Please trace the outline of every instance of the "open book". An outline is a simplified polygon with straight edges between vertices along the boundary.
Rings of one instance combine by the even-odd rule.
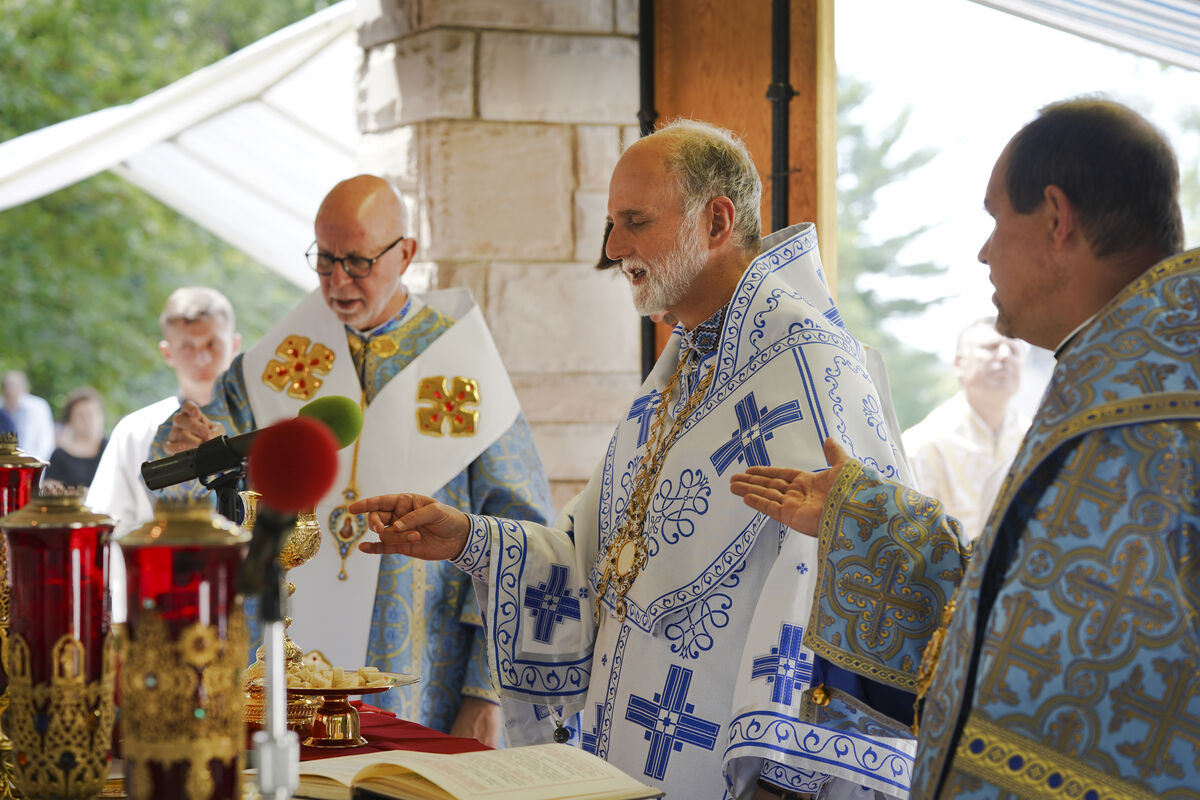
[[[633,800],[661,797],[664,792],[638,782],[602,760],[582,750],[564,744],[547,744],[448,755],[410,751],[389,751],[301,762],[297,798],[314,798],[318,800],[432,800]]]

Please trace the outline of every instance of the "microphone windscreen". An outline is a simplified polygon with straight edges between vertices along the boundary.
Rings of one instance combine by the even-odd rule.
[[[297,411],[298,415],[312,418],[320,421],[329,427],[338,443],[339,449],[349,446],[358,438],[363,424],[363,415],[359,404],[344,395],[330,395],[308,402]]]
[[[263,504],[279,512],[299,512],[313,509],[334,483],[338,470],[337,443],[331,430],[324,424],[308,417],[297,417],[279,422],[259,431],[251,446],[247,461],[247,474],[251,488],[261,493]]]

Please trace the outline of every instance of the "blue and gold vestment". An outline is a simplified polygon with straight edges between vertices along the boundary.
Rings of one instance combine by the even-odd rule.
[[[463,289],[414,296],[394,319],[366,334],[343,327],[326,308],[319,291],[312,293],[222,376],[204,413],[237,435],[290,415],[315,397],[338,393],[364,402],[364,427],[357,444],[341,450],[338,481],[315,511],[322,530],[322,547],[313,560],[287,573],[296,586],[288,614],[294,619],[288,633],[303,650],[320,650],[332,664],[352,668],[363,665],[419,675],[420,683],[374,696],[373,702],[435,729],[449,731],[464,695],[496,700],[487,675],[478,609],[468,578],[448,563],[421,561],[400,556],[376,557],[357,552],[353,531],[365,532],[362,522],[339,509],[352,498],[405,490],[427,494],[462,511],[544,521],[553,509],[548,486],[531,434],[477,305]],[[462,405],[461,414],[441,415],[423,399],[467,380],[475,381],[477,393]],[[170,421],[161,426],[150,457],[161,457]],[[172,492],[205,492],[193,482]]]
[[[921,710],[912,797],[969,799],[1007,797],[1085,800],[1197,797],[1200,786],[1200,404],[1200,250],[1162,261],[1131,283],[1061,350],[1049,388],[972,555],[959,549],[956,522],[945,516],[939,503],[887,480],[858,462],[848,462],[827,502],[819,533],[822,575],[806,641],[820,657],[882,684],[917,694],[923,651],[945,616],[948,621],[926,659],[932,673]],[[858,706],[834,691],[834,702],[813,716]]]

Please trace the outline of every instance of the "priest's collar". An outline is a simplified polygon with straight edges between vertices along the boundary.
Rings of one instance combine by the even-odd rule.
[[[724,321],[728,307],[727,303],[709,318],[690,331],[682,331],[681,336],[681,356],[694,354],[695,361],[702,361],[717,350]]]
[[[413,310],[414,301],[411,291],[407,296],[405,303],[397,314],[382,324],[368,331],[358,331],[346,325],[346,331],[364,342],[381,335],[391,332],[400,326]]]
[[[1096,315],[1092,315],[1085,320],[1068,334],[1053,351],[1054,357],[1057,362],[1062,353],[1073,340],[1078,336],[1080,332],[1095,320]]]

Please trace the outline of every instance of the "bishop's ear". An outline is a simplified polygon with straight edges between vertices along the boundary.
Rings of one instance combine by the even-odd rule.
[[[711,200],[708,205],[709,219],[709,226],[708,235],[710,248],[722,245],[729,240],[733,233],[735,214],[733,203],[728,197],[720,196]]]

